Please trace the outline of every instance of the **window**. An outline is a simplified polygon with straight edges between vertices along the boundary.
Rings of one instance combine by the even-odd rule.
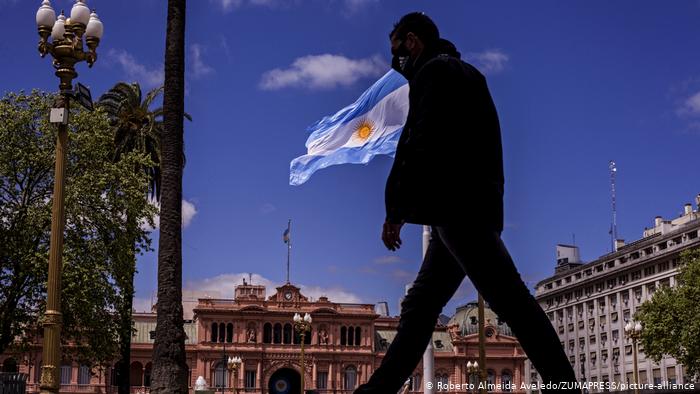
[[[657,244],[658,250],[663,250],[667,249],[668,246],[667,242],[662,242],[662,243]]]
[[[646,277],[655,274],[656,268],[656,266],[650,266],[645,268],[644,269],[644,276]]]
[[[220,323],[218,332],[219,330],[218,342],[222,342],[221,343],[225,342],[225,340],[226,328],[224,323]]]
[[[273,338],[273,343],[278,344],[282,343],[282,326],[279,322],[274,325]]]
[[[355,367],[353,366],[347,366],[344,372],[344,389],[347,390],[353,389],[356,387],[357,371]]]
[[[613,323],[618,321],[618,314],[617,312],[613,312],[611,315],[611,320]]]
[[[595,268],[596,272],[602,272],[603,270],[603,266],[601,263],[599,266],[598,264]]]
[[[317,380],[316,385],[318,389],[327,389],[328,373],[327,371],[318,371],[317,374]]]
[[[574,327],[573,323],[569,323],[568,326],[568,330],[569,332],[573,332],[574,331]]]
[[[592,345],[596,344],[596,336],[594,335],[590,335],[589,338],[589,344]]]
[[[616,278],[615,280],[614,278],[607,281],[607,288],[609,289],[613,288],[616,284]]]
[[[292,342],[292,328],[291,324],[288,323],[284,325],[283,334],[283,343],[286,344],[291,344]]]
[[[584,329],[584,320],[583,322],[582,320],[578,322],[578,327],[580,330]]]
[[[510,371],[511,370],[503,370],[501,373],[501,377],[502,391],[506,392],[510,392],[511,391],[512,375]]]
[[[667,261],[659,264],[659,266],[658,271],[661,272],[669,270],[670,267],[670,263]]]
[[[621,284],[619,285],[624,285],[629,279],[629,275],[627,274],[623,274],[618,277],[618,282]]]
[[[256,371],[254,370],[246,370],[245,373],[245,388],[248,389],[255,389],[256,387]]]
[[[226,383],[226,368],[223,362],[220,361],[216,364],[214,376],[214,381],[215,387],[221,388],[222,387],[227,387],[225,383]]]
[[[666,372],[667,377],[667,381],[672,384],[676,384],[677,380],[676,379],[676,374],[675,367],[667,367],[667,374]]]
[[[487,385],[494,385],[495,383],[495,373],[493,370],[489,369],[488,371],[487,369]]]
[[[71,365],[67,365],[63,364],[65,365],[61,365],[60,376],[60,384],[65,385],[71,384],[72,367]]]
[[[636,271],[632,272],[631,276],[631,280],[637,280],[641,279],[642,274],[640,269]]]
[[[612,331],[612,338],[614,343],[616,343],[618,341],[619,337],[619,329],[618,331],[617,329]]]
[[[340,331],[340,344],[343,346],[347,345],[347,328],[343,326]]]
[[[79,368],[78,381],[78,385],[89,385],[90,383],[90,376],[91,376],[89,367],[85,365],[81,365]]]
[[[271,323],[266,323],[264,324],[263,333],[263,343],[272,343],[272,327]]]
[[[656,385],[660,385],[662,381],[661,377],[661,373],[660,369],[657,368],[652,370],[653,384]]]
[[[226,342],[231,343],[233,342],[233,324],[229,322],[226,328]]]
[[[218,324],[216,323],[212,323],[211,328],[211,334],[210,338],[211,342],[217,342],[218,336]]]
[[[355,330],[355,328],[353,327],[349,327],[348,330],[348,345],[351,346],[355,345],[354,340],[355,334],[354,336]]]

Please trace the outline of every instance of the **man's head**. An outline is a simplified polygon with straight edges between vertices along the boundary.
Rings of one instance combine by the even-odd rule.
[[[421,12],[414,12],[405,15],[396,23],[389,36],[391,43],[391,52],[393,56],[392,63],[392,67],[400,71],[404,71],[409,60],[415,61],[426,48],[434,48],[438,46],[439,40],[439,31],[436,25],[428,16]]]

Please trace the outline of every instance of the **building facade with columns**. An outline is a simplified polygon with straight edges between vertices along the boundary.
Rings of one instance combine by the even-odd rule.
[[[212,389],[229,393],[298,393],[303,372],[305,389],[320,393],[350,393],[360,384],[366,381],[380,364],[395,335],[400,319],[377,312],[374,304],[333,303],[324,296],[312,301],[302,294],[299,287],[289,283],[275,289],[275,293],[267,296],[265,286],[249,284],[245,282],[235,287],[235,296],[231,299],[199,298],[193,309],[193,319],[186,321],[186,347],[190,386],[192,390],[198,377],[202,375]],[[441,316],[433,335],[435,377],[431,380],[434,392],[468,392],[466,384],[471,380],[465,364],[478,359],[477,309],[475,301],[458,308],[452,317]],[[506,324],[501,324],[493,312],[486,308],[486,374],[488,383],[510,386],[506,391],[518,392],[523,376],[525,355]],[[133,393],[147,393],[150,385],[152,346],[156,319],[155,313],[135,313],[136,330],[132,343],[130,378]],[[110,366],[98,371],[66,359],[61,369],[62,393],[116,393],[114,368]],[[37,345],[29,353],[0,355],[0,363],[6,370],[18,370],[29,375],[28,393],[38,392],[38,372],[41,364],[41,347]],[[294,313],[309,313],[312,318],[311,331],[303,338],[304,358],[303,368],[300,362],[302,339],[294,330]],[[422,393],[426,383],[421,362],[416,368],[410,380],[409,392]],[[235,372],[227,370],[224,356],[241,358],[242,362]],[[437,391],[438,385],[453,389]]]
[[[688,249],[700,247],[700,213],[690,205],[686,203],[680,216],[670,221],[656,216],[653,227],[644,230],[642,238],[626,244],[621,240],[617,240],[614,251],[588,263],[580,261],[578,247],[571,245],[557,245],[557,262],[554,275],[539,282],[535,287],[536,297],[547,314],[559,337],[579,380],[591,382],[602,382],[633,383],[633,344],[624,331],[625,324],[632,319],[638,307],[652,296],[656,290],[663,286],[675,286],[681,252]],[[682,366],[677,364],[675,359],[666,356],[658,364],[645,356],[643,349],[639,345],[638,356],[639,383],[656,384],[667,382],[682,384],[688,382]],[[539,379],[529,360],[526,364],[526,376],[531,382]],[[700,206],[700,194],[695,202]]]

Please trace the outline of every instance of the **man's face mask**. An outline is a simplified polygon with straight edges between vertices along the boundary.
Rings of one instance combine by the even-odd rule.
[[[406,70],[406,67],[408,63],[410,52],[404,45],[405,40],[401,40],[400,43],[396,49],[392,49],[392,68],[403,75]]]

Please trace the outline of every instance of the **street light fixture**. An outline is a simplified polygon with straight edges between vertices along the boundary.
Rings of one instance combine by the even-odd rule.
[[[471,388],[474,385],[475,381],[478,381],[480,371],[478,362],[476,360],[473,362],[468,360],[466,365],[467,369],[468,379]],[[472,379],[472,376],[476,377],[474,378],[476,379]],[[474,392],[475,390],[476,389],[472,390]]]
[[[64,180],[68,133],[67,128],[73,79],[78,75],[75,70],[75,64],[85,60],[91,68],[97,58],[96,50],[104,31],[103,25],[94,11],[91,13],[83,0],[77,0],[71,9],[70,18],[66,19],[62,12],[57,19],[49,0],[44,0],[36,14],[36,21],[40,38],[38,47],[41,57],[51,54],[53,58],[53,65],[56,70],[55,74],[59,79],[60,97],[54,105],[58,108],[52,109],[52,122],[58,123],[58,132],[56,149],[55,177],[53,198],[46,310],[43,321],[44,331],[44,339],[42,369],[40,383],[41,393],[59,393],[60,384],[58,377],[60,358],[60,334],[62,322],[62,316],[60,308],[61,272],[63,245],[63,234],[65,226],[64,201]],[[83,50],[83,35],[88,48],[87,52]]]
[[[628,337],[632,339],[633,343],[633,372],[635,387],[635,394],[639,394],[639,376],[637,360],[637,354],[638,350],[637,346],[638,339],[641,337],[642,327],[641,323],[633,320],[633,321],[628,321],[624,328],[625,332]]]
[[[237,371],[240,366],[242,362],[241,358],[237,356],[233,357],[228,357],[227,363],[227,367],[229,371],[230,376],[233,376],[233,382],[231,386],[232,388],[234,393],[236,392],[237,378]]]
[[[305,338],[306,332],[311,330],[312,319],[309,313],[305,313],[304,317],[302,318],[299,313],[295,313],[293,318],[294,322],[294,328],[296,332],[300,335],[301,339],[301,354],[300,358],[301,368],[301,393],[303,394],[305,386],[304,383],[305,372],[304,359],[304,348]]]

